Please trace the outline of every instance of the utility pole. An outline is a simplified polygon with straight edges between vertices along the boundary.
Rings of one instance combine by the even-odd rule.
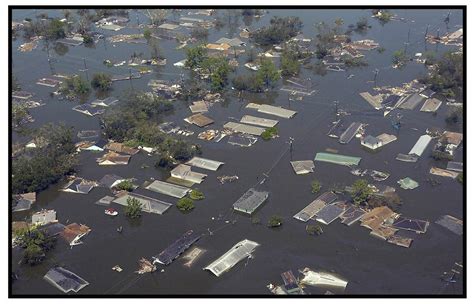
[[[290,157],[291,161],[292,159],[293,143],[294,139],[293,137],[289,137],[289,141],[288,143],[289,145]]]
[[[429,27],[429,23],[426,28],[424,37],[426,40],[428,33]]]
[[[85,58],[83,58],[84,68],[85,74],[86,72],[86,77],[87,81],[89,81],[88,72],[88,71]]]
[[[377,83],[376,82],[379,71],[379,69],[375,69],[374,72],[374,87],[377,87]]]
[[[132,72],[130,67],[129,72],[129,78],[132,91],[133,89],[134,91],[132,80]]]

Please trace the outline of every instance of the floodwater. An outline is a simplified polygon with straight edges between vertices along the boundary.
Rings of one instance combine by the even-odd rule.
[[[104,216],[104,208],[93,203],[111,192],[106,188],[95,188],[87,195],[59,192],[62,182],[40,193],[34,209],[56,209],[60,223],[73,222],[87,224],[93,231],[84,238],[84,243],[71,249],[60,241],[43,264],[33,267],[18,265],[19,253],[14,249],[12,264],[20,278],[12,284],[13,295],[40,294],[57,295],[62,293],[42,278],[51,266],[60,265],[78,274],[91,283],[78,294],[110,295],[114,294],[157,295],[270,294],[266,287],[268,283],[281,284],[280,273],[291,269],[295,273],[304,267],[333,271],[349,281],[344,294],[462,294],[462,281],[447,286],[440,278],[441,274],[463,259],[463,238],[434,223],[439,216],[447,214],[463,219],[463,186],[450,178],[434,177],[442,183],[434,187],[427,181],[432,164],[444,168],[446,163],[433,161],[429,156],[434,140],[417,163],[406,163],[395,160],[397,153],[407,153],[428,127],[435,126],[454,131],[443,122],[447,109],[444,103],[437,115],[407,110],[403,111],[403,126],[398,133],[392,128],[390,119],[383,117],[358,95],[372,87],[373,70],[380,69],[376,85],[396,86],[412,80],[426,72],[422,64],[410,63],[402,70],[391,69],[391,53],[404,47],[410,30],[407,52],[411,54],[432,50],[440,54],[450,47],[425,44],[423,39],[427,24],[432,35],[439,27],[442,36],[447,30],[444,20],[448,10],[396,10],[392,11],[407,22],[391,21],[383,26],[370,16],[371,10],[272,10],[260,19],[246,20],[248,28],[255,29],[268,23],[272,15],[299,16],[304,24],[303,32],[306,37],[315,37],[314,24],[321,21],[331,22],[338,17],[343,18],[345,26],[356,23],[361,16],[367,16],[372,27],[366,33],[353,35],[352,40],[373,39],[387,50],[381,54],[374,50],[365,53],[369,66],[344,72],[329,72],[322,77],[302,69],[302,77],[311,77],[319,93],[299,101],[288,101],[288,93],[276,89],[271,96],[250,96],[248,101],[256,100],[290,108],[299,112],[293,119],[281,119],[259,114],[255,116],[278,119],[279,138],[266,142],[260,140],[249,149],[229,145],[226,138],[219,143],[201,141],[195,138],[200,128],[190,127],[196,132],[190,139],[203,145],[203,157],[226,162],[217,172],[192,168],[209,176],[199,187],[205,194],[205,200],[196,202],[196,207],[190,214],[183,214],[173,206],[163,215],[144,214],[138,222],[131,222],[122,214],[115,218]],[[336,221],[325,228],[322,236],[314,237],[305,233],[305,224],[291,217],[317,197],[310,190],[310,182],[316,178],[322,183],[322,193],[334,184],[350,184],[357,179],[343,166],[316,162],[315,173],[301,176],[295,175],[289,161],[313,159],[316,153],[328,148],[336,149],[342,154],[362,157],[360,167],[390,172],[392,176],[381,184],[395,187],[404,203],[400,210],[404,216],[428,220],[430,224],[426,234],[415,235],[413,244],[409,249],[396,246],[370,236],[369,230],[356,224],[348,227]],[[35,99],[42,99],[47,105],[30,110],[36,120],[30,127],[38,127],[47,122],[64,122],[78,130],[99,128],[99,119],[70,110],[77,103],[50,97],[51,89],[34,84],[37,79],[56,73],[81,73],[86,58],[89,77],[98,71],[111,72],[102,63],[104,59],[127,60],[133,52],[150,54],[149,45],[100,42],[94,48],[68,47],[68,52],[58,54],[51,45],[49,51],[55,62],[51,65],[47,62],[47,51],[40,46],[30,53],[20,53],[16,48],[23,42],[20,38],[13,42],[13,71],[25,91],[35,92]],[[151,274],[135,275],[138,258],[156,255],[190,228],[206,235],[195,245],[207,251],[189,268],[184,267],[181,258]],[[398,140],[374,154],[363,149],[356,138],[344,146],[326,135],[335,117],[333,103],[337,99],[340,107],[352,113],[347,120],[368,123],[367,134],[377,135],[383,133],[397,134]],[[82,152],[77,176],[97,180],[110,173],[126,177],[135,177],[140,184],[151,178],[166,180],[167,173],[153,167],[154,160],[142,152],[132,157],[129,166],[99,167],[95,162],[97,154]],[[159,45],[168,61],[166,67],[154,68],[155,72],[137,80],[114,83],[111,95],[120,97],[122,92],[131,88],[146,90],[149,79],[175,79],[187,71],[174,67],[173,63],[185,58],[184,50],[176,50],[177,43],[172,40],[160,40]],[[251,259],[241,262],[219,278],[202,269],[244,238],[261,243]],[[255,213],[263,224],[254,226],[249,217],[232,212],[232,205],[246,190],[262,180],[266,171],[269,176],[259,188],[270,192],[269,200]],[[210,128],[219,128],[226,122],[246,114],[257,114],[232,96],[227,96],[224,103],[214,105],[207,114],[216,121]],[[238,27],[245,26],[242,18],[231,18],[220,31],[210,29],[209,43],[223,37],[238,36]],[[164,119],[185,126],[183,119],[191,114],[184,102],[177,101],[175,112]],[[416,190],[402,190],[396,182],[407,175],[421,184]],[[274,230],[266,227],[265,223],[274,213],[284,218],[283,227]],[[451,10],[450,32],[462,26],[462,11]],[[13,21],[35,16],[36,10],[15,10]],[[239,175],[238,181],[221,185],[215,178],[221,175]],[[147,22],[143,14],[131,11],[130,24]],[[118,32],[102,31],[107,35],[142,32],[136,28],[127,28]],[[174,204],[176,199],[152,192],[152,196]],[[324,294],[327,289],[310,287],[305,292],[312,294]],[[239,58],[239,72],[250,72],[243,67],[246,54]],[[117,263],[125,270],[121,274],[110,269]],[[128,74],[128,68],[115,68],[114,73]],[[288,149],[289,136],[294,138],[292,154]],[[23,220],[28,214],[14,214],[14,220]],[[456,160],[462,161],[462,147],[456,152]],[[60,11],[47,10],[50,16],[61,15]],[[123,234],[115,232],[118,226],[123,226]],[[27,141],[13,134],[13,140]],[[142,164],[148,164],[150,168],[142,169]]]

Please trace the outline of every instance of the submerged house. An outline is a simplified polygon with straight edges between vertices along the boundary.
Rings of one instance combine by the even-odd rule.
[[[203,269],[208,270],[218,277],[229,270],[242,260],[249,257],[252,253],[260,244],[246,239],[244,239],[236,244],[228,251],[216,260]]]
[[[299,212],[293,216],[296,219],[301,221],[306,222],[311,219],[322,209],[328,204],[329,204],[333,202],[337,199],[337,195],[332,192],[325,192],[318,197],[307,206]]]
[[[137,149],[129,147],[122,143],[113,142],[109,142],[104,148],[117,153],[122,153],[130,155],[134,155],[138,153],[139,151],[139,149]]]
[[[52,268],[45,274],[44,279],[60,290],[64,293],[69,293],[67,292],[73,291],[76,293],[89,284],[88,282],[74,273],[68,270],[58,266]]]
[[[157,180],[156,180],[152,182],[152,183],[145,187],[146,189],[163,194],[177,198],[181,198],[185,196],[187,193],[191,191],[191,189],[189,188],[173,184]]]
[[[208,175],[192,171],[190,166],[184,164],[180,164],[174,168],[170,173],[172,177],[200,184],[207,176]]]
[[[71,246],[82,244],[82,243],[81,239],[91,231],[91,229],[85,225],[74,223],[67,225],[64,230],[60,234],[63,239]]]
[[[219,167],[225,163],[223,162],[217,161],[203,158],[199,157],[194,157],[185,164],[188,165],[200,168],[214,171],[218,170]]]
[[[381,140],[378,138],[371,135],[367,135],[369,136],[365,136],[361,141],[361,145],[368,148],[372,150],[375,150],[379,148],[383,145],[382,140]]]
[[[75,178],[69,182],[66,186],[61,189],[60,190],[60,191],[74,193],[87,194],[96,186],[95,182],[85,180],[81,178]]]
[[[307,174],[310,173],[314,172],[314,168],[315,166],[313,161],[311,160],[305,160],[301,161],[292,161],[290,162],[293,169],[297,175]]]
[[[153,263],[158,263],[168,265],[177,258],[183,253],[190,247],[200,239],[201,234],[196,233],[192,231],[194,230],[189,230],[164,250],[160,254],[153,258]]]
[[[124,155],[111,151],[102,156],[101,158],[97,159],[98,164],[101,165],[127,165],[131,157],[130,155]]]
[[[253,188],[251,188],[241,196],[233,205],[234,210],[249,214],[251,215],[259,206],[265,202],[268,197],[269,193],[265,191],[258,191]]]
[[[31,220],[32,224],[41,225],[45,225],[45,224],[57,222],[56,215],[56,211],[54,210],[42,210],[33,214]]]
[[[36,193],[34,192],[29,192],[31,193],[26,193],[15,195],[13,195],[14,204],[13,208],[13,212],[25,211],[30,209],[32,204],[36,202]]]
[[[118,193],[115,199],[112,200],[112,202],[119,204],[123,206],[128,206],[128,199],[135,199],[139,201],[141,205],[143,212],[152,213],[161,215],[172,206],[172,204],[136,193],[132,193],[125,191],[121,191],[123,192]]]
[[[415,155],[419,157],[421,156],[426,148],[430,142],[432,138],[428,135],[427,134],[420,136],[420,137],[416,143],[413,147],[408,154],[411,155]]]

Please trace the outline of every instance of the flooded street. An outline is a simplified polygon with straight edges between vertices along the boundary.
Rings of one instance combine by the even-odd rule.
[[[462,27],[462,10],[451,10],[449,30],[443,20],[448,11],[433,9],[391,11],[405,21],[391,21],[383,25],[371,17],[371,10],[288,10],[270,9],[263,17],[244,20],[241,15],[219,29],[210,28],[208,40],[211,44],[222,37],[237,37],[242,27],[256,29],[268,24],[272,16],[298,16],[303,22],[303,36],[313,38],[317,35],[314,24],[323,21],[331,23],[340,16],[347,27],[366,15],[371,27],[364,33],[353,33],[352,40],[372,39],[386,50],[364,52],[368,66],[319,75],[302,67],[299,79],[310,78],[317,92],[300,100],[289,101],[289,93],[279,90],[283,81],[270,93],[247,94],[242,102],[230,89],[223,102],[213,105],[206,114],[215,121],[208,129],[220,129],[228,121],[238,122],[243,115],[254,115],[278,120],[278,137],[269,141],[259,140],[249,148],[227,144],[227,137],[218,143],[195,138],[203,130],[182,120],[191,115],[187,102],[176,100],[173,112],[164,116],[163,121],[172,121],[195,132],[185,140],[200,144],[203,152],[201,157],[224,162],[217,172],[193,167],[193,171],[208,174],[207,178],[197,187],[206,195],[189,214],[183,214],[174,205],[163,215],[144,213],[137,221],[126,218],[121,206],[115,205],[121,214],[116,217],[104,216],[104,207],[94,203],[112,193],[108,188],[96,187],[88,194],[76,194],[57,191],[67,183],[60,182],[37,194],[37,199],[31,210],[12,214],[13,221],[21,221],[43,208],[56,210],[59,223],[83,223],[93,230],[83,239],[83,244],[71,248],[60,241],[41,264],[36,266],[18,265],[21,255],[18,248],[12,249],[12,266],[19,279],[12,284],[13,295],[59,295],[63,293],[42,278],[51,267],[59,265],[77,274],[90,283],[77,294],[108,295],[170,295],[271,294],[266,285],[281,281],[280,273],[291,269],[296,274],[305,267],[334,272],[349,282],[343,294],[463,294],[463,280],[448,285],[439,277],[456,263],[463,261],[463,238],[435,223],[440,216],[447,214],[463,220],[463,185],[453,179],[430,175],[430,167],[446,168],[446,161],[437,161],[429,156],[436,140],[432,140],[425,152],[415,164],[394,159],[400,153],[407,154],[427,128],[436,127],[447,131],[463,132],[459,126],[452,127],[445,122],[448,107],[444,101],[436,115],[415,110],[396,110],[403,114],[401,130],[394,130],[390,119],[369,105],[359,94],[373,88],[374,70],[378,69],[377,86],[399,86],[425,74],[426,66],[411,61],[402,69],[392,69],[392,53],[406,47],[409,54],[432,52],[440,54],[455,47],[426,43],[424,37],[427,26],[433,35],[439,27],[441,36]],[[359,167],[391,173],[387,180],[378,183],[367,177],[371,183],[394,187],[404,204],[396,211],[404,216],[431,222],[425,234],[415,234],[411,248],[404,248],[373,237],[368,229],[356,224],[346,226],[336,221],[327,226],[323,225],[324,233],[315,237],[305,232],[306,224],[292,217],[321,194],[335,185],[350,185],[357,179],[346,166],[315,161],[314,173],[296,176],[290,164],[291,160],[313,160],[317,152],[326,152],[333,148],[339,154],[362,157]],[[12,42],[12,71],[25,91],[34,93],[34,100],[42,100],[46,105],[29,110],[35,121],[27,126],[35,129],[49,122],[61,122],[74,127],[74,131],[100,129],[99,116],[90,117],[71,109],[80,102],[63,100],[51,96],[52,88],[36,85],[37,80],[55,74],[79,74],[90,79],[97,72],[128,75],[128,66],[107,68],[102,62],[107,59],[114,61],[128,60],[133,52],[149,56],[151,48],[148,44],[114,43],[102,39],[92,49],[82,45],[59,50],[53,43],[48,47],[52,61],[48,62],[48,51],[41,41],[35,51],[22,53],[16,49],[25,41],[20,37]],[[97,166],[96,159],[104,153],[82,151],[76,176],[98,181],[107,173],[135,179],[140,186],[151,178],[164,181],[170,176],[167,170],[154,168],[156,158],[142,151],[132,157],[127,166]],[[188,268],[181,257],[168,266],[158,265],[156,273],[136,275],[138,259],[155,256],[190,229],[204,235],[194,246],[207,250]],[[110,95],[119,98],[129,89],[149,91],[147,84],[150,79],[176,80],[190,72],[172,65],[187,57],[184,49],[177,50],[178,42],[162,39],[157,42],[167,61],[166,67],[153,67],[153,72],[138,79],[114,82]],[[334,100],[339,102],[338,107],[350,113],[346,121],[366,123],[366,135],[393,134],[399,138],[375,153],[362,148],[357,137],[345,145],[326,135],[336,119]],[[203,269],[244,238],[260,244],[252,255],[219,277]],[[268,200],[255,212],[262,224],[252,224],[251,217],[233,211],[232,204],[253,186],[269,192]],[[248,102],[266,103],[297,111],[292,119],[276,118],[245,107]],[[105,36],[143,33],[135,24],[148,22],[142,12],[131,9],[129,26],[117,32],[98,29]],[[13,10],[12,20],[34,19],[37,10]],[[415,190],[403,190],[396,182],[407,176],[420,183]],[[272,230],[266,227],[267,219],[276,214],[283,218],[283,226]],[[176,205],[177,199],[153,192],[146,193],[154,198]],[[239,66],[236,73],[250,73],[244,66],[247,53],[238,56]],[[238,175],[238,181],[222,184],[216,178],[223,175]],[[309,294],[323,294],[331,288],[309,287],[304,290]],[[322,186],[320,194],[311,194],[311,182],[317,178]],[[463,162],[463,145],[456,150],[454,161]],[[12,141],[25,143],[30,140],[12,132]],[[58,10],[40,10],[51,17],[62,16]],[[439,179],[440,185],[432,185],[427,178]],[[115,272],[110,268],[119,264],[123,272]],[[288,143],[290,137],[294,139],[292,152]],[[115,230],[120,226],[124,227],[121,234]],[[253,44],[245,38],[248,48]],[[84,58],[88,71],[84,73]],[[89,99],[95,99],[93,91]]]

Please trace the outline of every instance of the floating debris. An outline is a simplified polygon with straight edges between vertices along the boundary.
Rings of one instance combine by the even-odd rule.
[[[225,176],[219,176],[217,177],[218,181],[222,184],[230,182],[234,182],[234,181],[238,180],[239,177],[237,175],[229,176],[223,175]]]
[[[139,268],[135,273],[141,274],[150,273],[156,271],[156,266],[151,262],[145,258],[142,257],[138,262]]]

